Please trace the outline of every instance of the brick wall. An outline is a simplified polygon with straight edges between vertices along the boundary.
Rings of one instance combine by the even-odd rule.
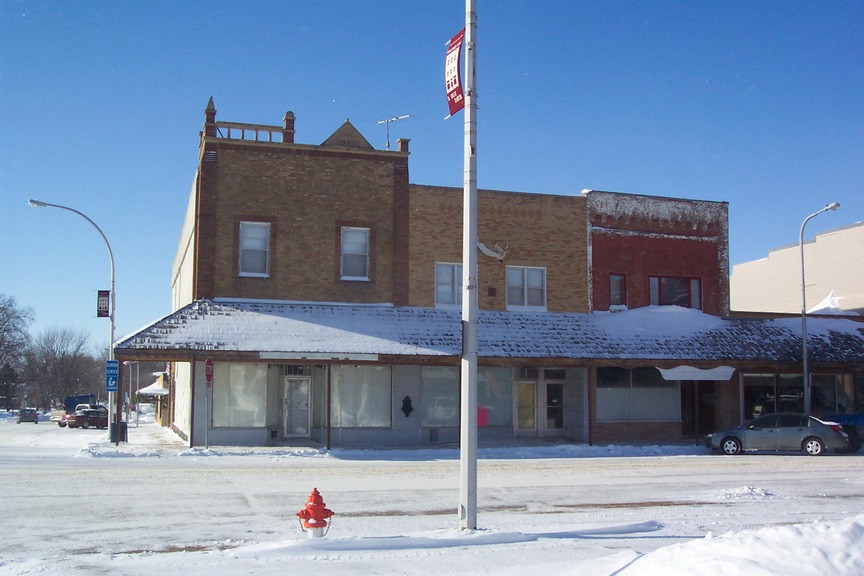
[[[478,239],[488,247],[509,247],[503,264],[493,258],[480,254],[478,260],[479,305],[481,309],[506,309],[505,266],[545,267],[547,276],[547,306],[549,311],[587,311],[588,289],[585,201],[582,197],[576,197],[480,190],[477,199]],[[436,262],[462,263],[463,189],[416,185],[410,187],[410,228],[409,289],[411,305],[427,307],[435,304],[434,266]]]
[[[619,236],[612,234],[595,233],[592,238],[593,280],[594,286],[593,297],[595,310],[608,310],[610,303],[609,274],[626,274],[627,307],[634,308],[650,305],[649,276],[662,276],[692,278],[700,278],[702,291],[702,310],[710,314],[719,315],[721,310],[719,287],[718,246],[716,241],[695,239],[660,237],[647,235],[631,236]]]
[[[644,196],[596,191],[587,191],[582,194],[586,198],[591,238],[592,289],[591,294],[592,309],[600,311],[608,310],[610,303],[609,274],[623,274],[626,278],[627,304],[630,309],[650,305],[649,276],[658,276],[700,279],[702,311],[716,315],[729,315],[728,220],[728,203],[720,202]]]
[[[213,139],[205,147],[216,152],[215,161],[202,160],[202,183],[200,191],[199,242],[196,298],[217,296],[322,301],[367,302],[394,302],[394,192],[397,182],[407,190],[407,153],[389,152],[383,153],[287,144],[222,141]],[[250,278],[237,276],[238,249],[237,242],[239,220],[271,222],[270,278]],[[339,280],[339,224],[369,227],[373,235],[371,282],[348,282]]]
[[[670,442],[678,442],[682,440],[681,422],[596,422],[593,426],[591,443],[600,445],[626,442],[631,443],[637,439],[641,443]]]

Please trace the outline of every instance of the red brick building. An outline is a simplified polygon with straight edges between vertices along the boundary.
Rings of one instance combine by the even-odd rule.
[[[642,196],[584,190],[587,206],[591,263],[592,310],[606,310],[619,306],[631,308],[653,305],[674,305],[699,309],[711,315],[725,316],[729,314],[728,263],[728,207],[727,203]]]

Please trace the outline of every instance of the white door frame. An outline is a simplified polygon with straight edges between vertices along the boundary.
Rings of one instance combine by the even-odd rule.
[[[309,437],[311,433],[311,420],[312,380],[311,376],[286,375],[284,378],[283,393],[283,431],[284,437]],[[292,413],[298,414],[305,410],[306,414],[305,431],[301,432],[290,430],[289,426],[295,426],[299,424],[289,417]],[[303,389],[299,390],[300,394],[293,399],[300,402],[301,406],[294,406],[292,402],[292,384],[296,383],[305,384],[305,398],[303,398]]]

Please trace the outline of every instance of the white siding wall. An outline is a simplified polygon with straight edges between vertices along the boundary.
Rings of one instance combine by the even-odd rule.
[[[804,245],[807,309],[817,305],[832,291],[844,310],[864,311],[864,223],[857,224],[823,233]],[[801,278],[799,245],[795,245],[771,251],[768,257],[734,266],[730,284],[732,310],[737,311],[758,311],[792,313],[801,313]]]
[[[194,267],[193,269],[195,234],[194,220],[195,210],[197,174],[190,193],[189,202],[180,237],[178,248],[173,267],[171,284],[172,294],[172,311],[175,311],[192,301],[193,277]]]

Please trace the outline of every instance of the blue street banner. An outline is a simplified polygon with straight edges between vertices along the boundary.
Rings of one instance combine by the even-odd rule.
[[[118,392],[119,361],[115,360],[106,360],[106,392]]]

